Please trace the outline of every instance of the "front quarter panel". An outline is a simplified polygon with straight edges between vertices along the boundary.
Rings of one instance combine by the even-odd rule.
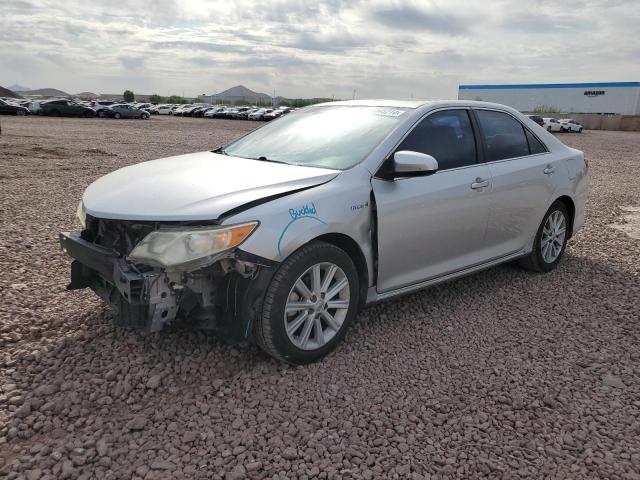
[[[273,200],[232,216],[224,220],[223,224],[232,224],[257,220],[261,223],[254,233],[240,246],[241,250],[275,261],[281,262],[299,248],[315,238],[327,234],[343,234],[354,240],[359,246],[366,260],[369,274],[368,279],[373,279],[372,257],[371,224],[370,175],[365,168],[355,168],[343,172],[334,179],[324,184]]]

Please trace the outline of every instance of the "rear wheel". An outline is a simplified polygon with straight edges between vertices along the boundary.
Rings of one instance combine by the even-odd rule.
[[[114,118],[119,119],[121,118],[121,114],[117,112],[115,113],[114,114]]]
[[[260,347],[275,358],[293,364],[306,364],[319,359],[328,354],[342,340],[357,310],[359,286],[357,271],[350,257],[338,247],[322,242],[314,242],[299,249],[282,263],[273,277],[265,295],[262,312],[255,324],[255,337]]]
[[[569,216],[565,205],[560,201],[555,201],[546,213],[536,234],[532,252],[526,257],[518,261],[522,267],[529,270],[539,272],[547,272],[553,270],[561,260],[565,250],[569,235]]]
[[[16,115],[20,116],[24,116],[26,113],[24,110],[20,109],[19,109],[16,111]]]
[[[98,117],[103,118],[105,117],[105,112],[103,110],[99,110],[97,114]]]

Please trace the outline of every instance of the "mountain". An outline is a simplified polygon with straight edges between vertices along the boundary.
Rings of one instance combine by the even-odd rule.
[[[87,100],[92,100],[100,97],[100,95],[92,92],[81,92],[74,95],[72,96]]]
[[[30,90],[30,88],[26,87],[24,87],[18,84],[15,84],[8,87],[8,88],[14,92],[21,92]]]
[[[32,96],[36,95],[52,97],[66,97],[70,95],[63,91],[57,89],[51,88],[41,88],[43,89],[29,90],[21,92],[23,94]]]
[[[217,94],[211,95],[215,98],[224,99],[231,99],[235,100],[239,99],[254,100],[271,101],[271,96],[267,94],[255,92],[242,85],[238,85]]]
[[[10,89],[5,88],[0,86],[0,97],[17,98],[22,98],[21,96]]]

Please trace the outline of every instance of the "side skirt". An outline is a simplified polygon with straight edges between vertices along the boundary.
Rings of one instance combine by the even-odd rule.
[[[368,305],[393,298],[399,296],[407,294],[438,284],[466,276],[519,258],[528,255],[527,251],[520,251],[518,252],[461,270],[437,277],[415,284],[406,286],[393,290],[381,293],[377,293],[377,286],[369,287],[366,304]]]

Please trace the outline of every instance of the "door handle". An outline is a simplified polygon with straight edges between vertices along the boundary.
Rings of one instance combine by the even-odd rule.
[[[553,166],[549,165],[547,165],[545,169],[543,171],[544,174],[549,175],[553,174],[555,172],[555,168]]]
[[[482,189],[488,186],[490,182],[479,177],[471,184],[471,189],[477,190]]]

